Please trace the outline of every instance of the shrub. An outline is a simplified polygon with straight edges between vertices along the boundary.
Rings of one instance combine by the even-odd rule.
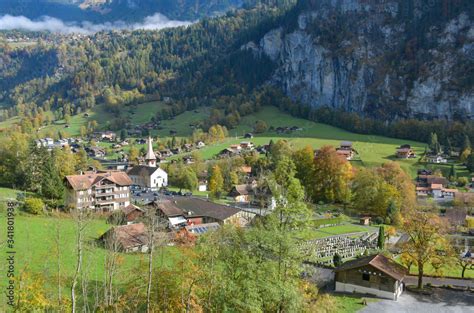
[[[374,223],[378,225],[383,224],[384,220],[382,217],[379,216],[374,219]]]
[[[259,120],[257,120],[255,124],[255,125],[254,129],[255,133],[261,133],[265,132],[268,128],[267,123],[266,125],[265,121]]]
[[[469,182],[468,178],[466,177],[459,177],[457,180],[457,182],[458,186],[462,187],[466,186]]]
[[[45,206],[43,201],[39,198],[29,198],[25,200],[24,205],[24,209],[27,213],[38,215],[36,214],[41,214],[43,211],[44,206]]]

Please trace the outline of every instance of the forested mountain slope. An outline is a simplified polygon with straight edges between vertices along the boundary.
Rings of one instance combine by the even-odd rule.
[[[434,0],[429,2],[418,0],[300,0],[295,7],[292,0],[265,1],[270,4],[232,12],[217,18],[207,18],[191,26],[152,32],[140,31],[99,33],[79,39],[65,38],[58,44],[41,43],[31,48],[20,50],[11,49],[7,44],[0,44],[0,94],[0,103],[11,107],[7,115],[35,112],[39,106],[66,114],[75,114],[103,101],[118,112],[121,105],[147,97],[170,97],[180,100],[185,110],[201,105],[220,107],[223,115],[247,112],[239,107],[253,102],[254,91],[267,84],[279,88],[303,108],[298,114],[305,116],[315,108],[326,107],[386,121],[408,117],[469,119],[474,113],[474,52],[473,3],[469,0]]]

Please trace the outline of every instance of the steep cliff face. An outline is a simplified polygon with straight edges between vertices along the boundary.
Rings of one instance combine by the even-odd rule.
[[[452,17],[446,18],[446,22],[433,21],[431,8],[416,5],[418,1],[413,1],[413,6],[408,9],[399,1],[324,0],[308,6],[300,13],[294,26],[280,27],[269,32],[257,43],[247,44],[245,48],[254,50],[256,55],[264,53],[277,64],[277,68],[269,82],[279,87],[292,99],[317,107],[324,106],[352,111],[379,118],[390,119],[409,116],[422,117],[474,117],[473,73],[474,69],[474,28],[471,12],[461,10]]]

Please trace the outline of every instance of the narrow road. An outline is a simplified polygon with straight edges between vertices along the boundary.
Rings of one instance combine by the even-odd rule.
[[[474,279],[465,279],[443,278],[423,277],[423,284],[425,285],[430,282],[433,286],[439,286],[448,285],[460,287],[469,287],[474,288]],[[404,281],[406,285],[417,285],[418,280],[417,276],[410,275],[405,277]]]

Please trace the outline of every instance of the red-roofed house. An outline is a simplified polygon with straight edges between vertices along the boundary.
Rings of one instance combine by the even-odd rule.
[[[121,209],[127,207],[130,203],[130,186],[132,182],[129,176],[125,172],[115,171],[110,172],[96,173],[89,173],[81,175],[74,175],[66,176],[66,205],[70,206],[77,209],[91,209],[106,212]]]

